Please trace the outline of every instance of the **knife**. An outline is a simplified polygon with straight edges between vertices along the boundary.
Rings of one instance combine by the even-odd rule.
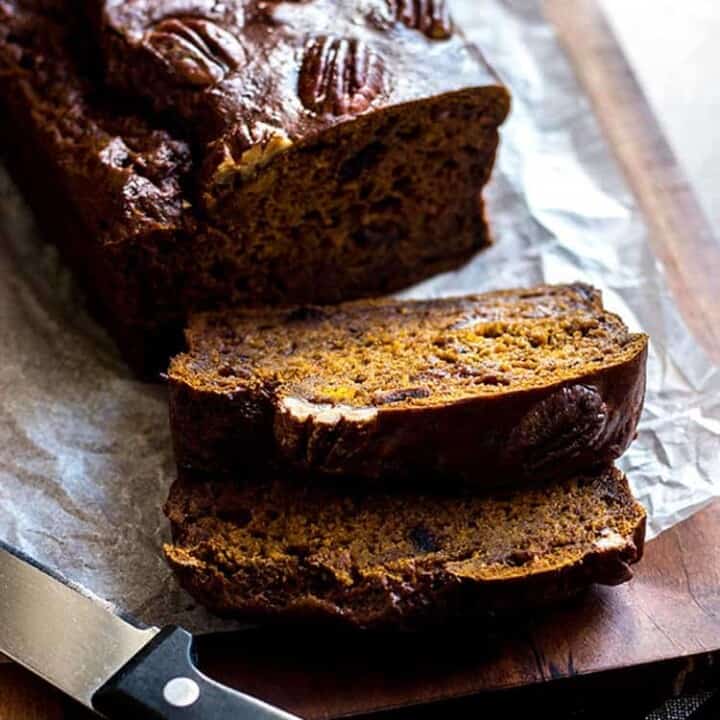
[[[201,673],[193,663],[193,636],[178,626],[144,627],[119,613],[109,604],[72,585],[60,576],[40,566],[30,558],[0,541],[0,651],[67,694],[108,719],[149,718],[160,720],[294,720],[298,718],[259,700],[221,685]]]

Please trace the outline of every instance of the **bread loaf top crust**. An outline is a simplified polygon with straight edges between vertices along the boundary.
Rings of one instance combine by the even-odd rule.
[[[107,80],[116,87],[147,100],[159,112],[173,116],[202,149],[202,197],[210,211],[224,195],[254,176],[279,153],[311,141],[328,128],[384,108],[470,88],[481,89],[487,98],[487,124],[499,125],[509,110],[509,95],[478,49],[468,43],[450,17],[446,0],[413,1],[407,0],[234,0],[222,3],[205,0],[154,2],[150,0],[86,0],[105,50]]]
[[[75,197],[89,199],[78,204],[79,212],[99,243],[168,241],[197,232],[202,205],[215,232],[242,232],[244,205],[236,196],[250,183],[253,194],[264,192],[256,177],[279,155],[317,141],[324,131],[369,114],[460,91],[460,101],[475,107],[489,129],[501,124],[509,111],[510,95],[476,48],[465,41],[450,22],[448,38],[438,28],[445,27],[445,12],[438,2],[417,15],[414,4],[382,0],[366,2],[247,0],[219,3],[202,0],[160,2],[83,0],[90,20],[58,0],[13,1],[0,4],[0,91],[9,105],[32,109],[46,151],[56,157]],[[104,48],[105,63],[97,61],[97,42]]]

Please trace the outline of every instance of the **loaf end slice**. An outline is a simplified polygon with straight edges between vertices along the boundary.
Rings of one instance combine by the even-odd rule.
[[[214,613],[251,620],[334,621],[357,627],[410,627],[538,606],[565,599],[594,583],[615,585],[631,578],[630,565],[642,557],[646,513],[632,497],[625,476],[612,467],[570,479],[488,497],[459,494],[375,493],[339,493],[333,489],[274,478],[244,482],[227,478],[208,480],[182,474],[172,488],[166,507],[175,540],[164,551],[183,588]]]
[[[457,479],[472,484],[516,483],[561,477],[619,457],[635,435],[645,390],[646,335],[630,333],[619,317],[604,310],[598,291],[583,285],[563,285],[426,301],[379,300],[350,303],[334,307],[298,307],[267,311],[236,311],[195,316],[187,333],[188,351],[174,359],[169,370],[172,431],[179,465],[209,471],[225,471],[274,461],[315,475],[352,476],[372,481]]]

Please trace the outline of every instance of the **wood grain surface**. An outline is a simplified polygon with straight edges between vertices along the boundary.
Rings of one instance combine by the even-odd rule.
[[[591,675],[600,686],[628,686],[637,666],[675,659],[641,676],[671,683],[682,679],[688,665],[677,658],[693,658],[697,664],[720,650],[720,505],[713,505],[651,542],[631,584],[617,588],[597,588],[581,601],[495,628],[489,639],[479,628],[418,635],[345,634],[309,629],[275,629],[204,639],[200,647],[201,667],[216,678],[279,704],[309,719],[331,718],[471,695],[482,691],[526,687],[553,680],[561,683]],[[717,300],[720,271],[720,247],[714,237],[594,0],[547,0],[546,8],[592,100],[599,119],[647,219],[655,251],[666,266],[670,286],[690,326],[711,355],[720,362],[720,304]],[[15,666],[0,665],[0,720],[28,719],[51,720],[89,717],[85,712]],[[478,705],[453,705],[452,717],[478,717]],[[449,717],[447,706],[423,709],[422,717]],[[512,695],[501,696],[506,707]],[[407,717],[421,717],[416,709]]]
[[[688,324],[696,337],[716,361],[720,362],[720,245],[657,123],[637,81],[626,60],[596,0],[545,0],[546,14],[553,23],[593,104],[597,116],[642,210],[649,228],[654,251],[664,264],[669,284]]]

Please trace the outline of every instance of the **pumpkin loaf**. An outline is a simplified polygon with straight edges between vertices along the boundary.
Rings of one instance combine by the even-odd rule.
[[[187,312],[234,304],[327,303],[389,292],[460,264],[489,242],[480,191],[490,174],[498,141],[498,128],[509,110],[509,95],[477,49],[467,43],[441,2],[424,4],[371,0],[282,2],[142,0],[1,0],[0,5],[0,118],[3,153],[50,237],[58,243],[89,289],[92,309],[107,323],[126,356],[139,371],[164,368],[170,351],[179,345]]]
[[[634,437],[644,395],[647,337],[630,333],[619,317],[604,310],[599,292],[581,284],[493,292],[481,295],[423,301],[384,300],[362,301],[329,307],[306,306],[269,310],[241,310],[195,316],[187,332],[188,351],[174,358],[169,369],[171,422],[178,465],[208,471],[227,471],[275,461],[312,474],[390,482],[453,479],[480,485],[558,478],[619,457]]]
[[[216,613],[249,619],[334,620],[356,627],[411,627],[500,611],[521,610],[567,598],[594,583],[615,585],[631,578],[630,565],[642,556],[646,514],[630,493],[625,477],[617,469],[605,468],[564,480],[483,497],[472,494],[430,494],[414,491],[372,492],[356,487],[344,492],[317,483],[307,484],[274,476],[263,479],[196,478],[182,473],[171,490],[166,509],[175,539],[164,552],[179,581],[198,601]]]

